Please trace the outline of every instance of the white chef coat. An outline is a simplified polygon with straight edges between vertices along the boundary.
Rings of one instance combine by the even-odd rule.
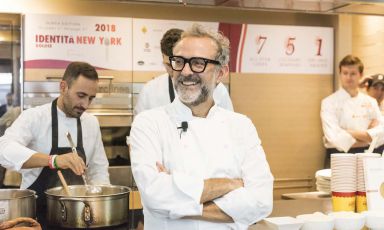
[[[52,146],[52,130],[51,107],[50,103],[23,111],[0,139],[0,164],[4,167],[22,173],[22,178],[21,189],[27,188],[35,181],[42,171],[42,168],[26,169],[21,169],[22,165],[36,152],[49,154]],[[88,167],[86,174],[89,182],[93,184],[110,184],[108,169],[108,161],[104,149],[101,137],[101,134],[97,118],[90,114],[84,112],[80,118],[82,127],[83,145],[86,157],[86,164]],[[57,108],[58,116],[58,147],[70,147],[66,136],[66,132],[70,132],[75,145],[77,145],[77,119],[67,117],[64,112]]]
[[[206,118],[194,117],[190,109],[175,98],[174,102],[165,106],[142,112],[134,120],[131,131],[131,162],[134,177],[140,192],[144,211],[145,229],[191,230],[196,229],[243,229],[269,215],[272,209],[273,191],[273,178],[256,130],[250,119],[243,115],[222,108],[215,105],[210,110]],[[209,178],[242,178],[244,182],[244,187],[235,190],[214,201],[219,208],[234,219],[235,223],[216,223],[204,221],[179,219],[184,216],[202,215],[202,206],[200,202],[204,184],[203,180]],[[159,173],[156,167],[156,162],[161,162],[171,174]],[[182,121],[188,121],[188,128],[185,133],[179,128]]]
[[[143,111],[165,105],[171,103],[168,89],[169,85],[168,78],[169,76],[167,72],[147,82],[143,87],[140,93],[136,104],[134,110],[134,116]],[[233,106],[227,90],[223,83],[219,83],[216,87],[213,93],[213,97],[216,104],[226,109],[233,111]],[[174,89],[175,94],[175,98],[177,97],[177,93]]]
[[[384,116],[384,101],[383,101],[379,104],[378,104],[380,112],[381,112],[382,116]],[[364,89],[360,89],[360,92],[364,93],[369,96],[368,92],[367,92],[366,88],[362,88]],[[373,98],[377,101],[374,97],[371,98]]]
[[[384,101],[382,101],[379,105],[380,113],[381,111],[382,116],[384,116]]]
[[[357,96],[352,97],[342,88],[331,95],[322,100],[321,107],[321,117],[324,135],[324,143],[326,148],[335,148],[341,151],[348,152],[348,151],[356,141],[346,130],[350,129],[355,130],[367,131],[371,138],[376,137],[378,138],[375,148],[384,144],[384,125],[380,110],[375,99],[363,93],[359,92]],[[379,125],[370,129],[367,128],[373,119],[377,119],[379,121]]]

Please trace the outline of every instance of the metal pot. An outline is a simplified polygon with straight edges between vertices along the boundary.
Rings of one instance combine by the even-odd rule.
[[[0,222],[10,220],[19,217],[27,217],[36,218],[36,200],[37,196],[35,195],[35,191],[26,189],[0,189]]]
[[[102,190],[96,194],[87,194],[87,187],[83,185],[74,185],[72,186],[68,186],[71,196],[66,196],[63,187],[58,187],[52,188],[45,191],[47,198],[47,220],[49,225],[67,228],[89,228],[106,227],[118,225],[125,223],[128,219],[129,195],[130,188],[124,186],[106,185],[97,186]]]

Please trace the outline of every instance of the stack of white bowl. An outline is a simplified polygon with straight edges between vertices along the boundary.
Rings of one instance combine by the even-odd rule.
[[[336,230],[360,230],[364,227],[365,223],[365,215],[361,214],[362,213],[346,212],[335,212],[327,214],[335,219],[335,223],[334,228]]]
[[[357,183],[356,159],[356,155],[347,153],[342,153],[338,154],[331,154],[331,168],[332,172],[331,179],[331,188],[332,192],[345,192],[347,193],[356,192],[357,187],[356,181]]]
[[[360,192],[366,192],[364,174],[364,163],[363,163],[365,158],[377,158],[381,157],[381,155],[377,153],[358,153],[357,156],[357,191]]]
[[[364,216],[365,214],[366,220],[365,226],[367,227],[371,230],[384,230],[384,211],[367,211],[363,212],[363,214]]]
[[[315,175],[316,179],[316,187],[317,191],[319,191],[327,193],[331,193],[331,169],[321,169],[323,170],[318,170]]]
[[[297,216],[296,218],[304,222],[304,223],[300,230],[333,230],[334,228],[334,217],[329,216],[324,214],[320,212],[315,212],[317,213],[309,214],[305,214]]]

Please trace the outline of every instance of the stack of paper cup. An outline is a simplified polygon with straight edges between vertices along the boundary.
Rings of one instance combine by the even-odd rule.
[[[332,172],[331,181],[332,201],[333,207],[333,211],[355,211],[356,196],[357,186],[357,182],[356,159],[357,159],[356,154],[342,153],[340,154],[331,154],[331,168]]]
[[[358,153],[357,155],[356,153],[357,159],[357,188],[356,207],[356,211],[359,212],[367,211],[366,188],[365,186],[364,169],[364,165],[363,163],[365,158],[377,158],[381,157],[381,155],[377,153]]]

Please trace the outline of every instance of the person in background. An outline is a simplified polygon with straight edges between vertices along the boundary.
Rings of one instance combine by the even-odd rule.
[[[13,107],[13,95],[10,91],[8,94],[7,92],[6,99],[6,104],[1,105],[0,108],[0,117],[2,117],[9,109],[9,108]]]
[[[7,128],[14,122],[21,112],[20,106],[15,106],[14,103],[14,97],[12,93],[8,93],[6,96],[6,98],[7,104],[0,106],[0,115],[1,113],[0,122],[0,136],[2,136]]]
[[[23,111],[0,139],[0,164],[7,169],[18,171],[22,174],[21,188],[35,190],[38,196],[37,203],[37,213],[39,222],[43,225],[46,212],[46,201],[44,191],[55,186],[61,186],[56,169],[60,169],[69,185],[84,184],[81,175],[85,173],[90,184],[109,184],[108,163],[101,138],[100,128],[96,117],[85,112],[96,95],[98,83],[98,75],[94,67],[85,62],[72,62],[67,67],[60,83],[60,95],[52,102]],[[70,133],[79,155],[73,153],[66,136],[66,132]]]
[[[381,112],[383,116],[384,114],[384,105],[383,101],[384,97],[384,75],[382,74],[374,74],[376,75],[369,76],[364,78],[359,84],[360,88],[364,88],[367,94],[372,97],[375,98],[379,106]]]
[[[167,73],[161,75],[156,77],[145,84],[140,93],[136,104],[134,110],[134,115],[136,115],[142,111],[154,108],[165,105],[170,103],[174,100],[175,96],[177,96],[173,87],[172,78],[172,70],[170,66],[169,60],[169,56],[172,56],[172,50],[175,44],[180,38],[181,34],[183,31],[177,28],[173,28],[168,30],[163,36],[160,43],[163,61],[163,64],[167,72]],[[216,104],[226,109],[233,110],[233,106],[227,90],[223,83],[218,83],[214,91],[214,95],[213,96]]]
[[[0,113],[3,113],[0,118],[0,136],[4,135],[5,130],[14,122],[21,112],[20,106],[14,106],[13,94],[9,92],[6,96],[6,101],[8,102],[4,105],[0,106]],[[15,176],[17,177],[14,172],[5,169],[4,167],[0,166],[0,187],[4,187],[6,181]]]
[[[339,73],[341,88],[331,95],[322,100],[321,105],[321,118],[324,136],[324,142],[329,160],[329,154],[342,152],[355,153],[365,152],[374,138],[376,140],[374,152],[382,153],[384,146],[384,123],[376,100],[366,94],[359,92],[359,82],[363,75],[364,67],[362,61],[357,57],[352,55],[348,55],[339,62]]]
[[[169,57],[171,68],[173,69],[172,80],[177,96],[171,104],[142,112],[133,121],[130,137],[132,171],[140,193],[144,210],[145,229],[165,229],[170,230],[191,229],[248,229],[248,226],[271,214],[273,198],[273,178],[256,130],[250,119],[241,114],[219,107],[213,99],[213,92],[217,84],[228,74],[229,48],[229,40],[220,33],[210,31],[195,23],[189,30],[185,31],[173,49],[173,55]]]

